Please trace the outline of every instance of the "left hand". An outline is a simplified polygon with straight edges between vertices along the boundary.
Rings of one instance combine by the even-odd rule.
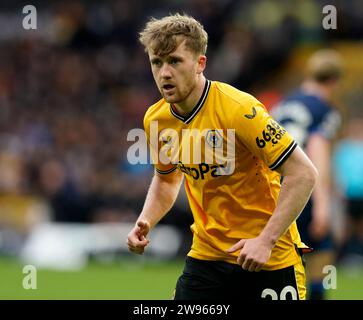
[[[328,217],[326,216],[321,216],[315,215],[312,220],[308,228],[308,231],[312,239],[316,241],[321,241],[325,237],[326,237],[329,232],[329,226],[330,228]]]
[[[252,272],[256,272],[260,271],[270,258],[272,247],[260,238],[256,237],[251,239],[242,239],[226,251],[229,253],[232,253],[240,249],[241,250],[237,259],[237,263],[242,266],[243,269]]]

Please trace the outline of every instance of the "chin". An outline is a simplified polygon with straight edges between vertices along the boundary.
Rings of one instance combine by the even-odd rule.
[[[165,101],[168,103],[172,103],[176,104],[174,103],[179,103],[180,101],[180,99],[176,99],[175,97],[171,97],[163,96]]]

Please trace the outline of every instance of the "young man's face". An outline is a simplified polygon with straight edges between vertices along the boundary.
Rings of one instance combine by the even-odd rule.
[[[168,103],[181,103],[186,100],[196,87],[198,76],[201,74],[205,67],[206,57],[202,55],[197,56],[185,47],[185,40],[183,40],[174,51],[167,55],[161,56],[156,55],[149,49],[149,58],[154,79],[161,94]]]

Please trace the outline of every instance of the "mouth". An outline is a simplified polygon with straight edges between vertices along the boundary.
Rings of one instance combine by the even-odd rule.
[[[176,87],[174,85],[168,84],[164,84],[162,87],[163,90],[167,92],[172,90]]]

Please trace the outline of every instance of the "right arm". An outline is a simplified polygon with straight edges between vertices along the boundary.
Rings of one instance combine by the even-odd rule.
[[[134,228],[130,232],[127,239],[127,243],[130,251],[138,254],[142,254],[149,241],[146,237],[151,228],[153,228],[166,214],[172,207],[177,197],[183,179],[183,175],[178,169],[169,174],[160,174],[156,172],[153,178],[149,189],[146,198],[143,209],[137,220]]]

